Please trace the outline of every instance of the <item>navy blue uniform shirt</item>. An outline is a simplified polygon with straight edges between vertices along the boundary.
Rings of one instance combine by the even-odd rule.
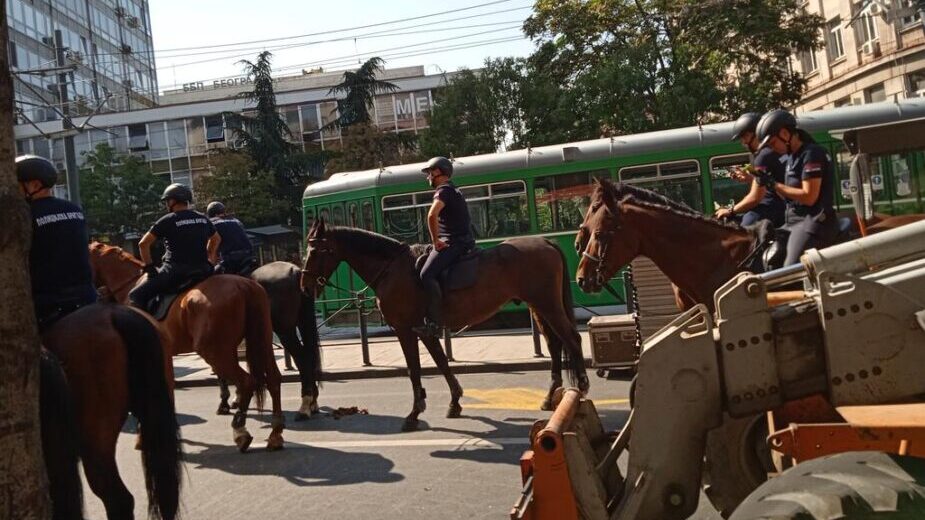
[[[36,303],[48,300],[58,300],[57,296],[95,294],[89,257],[88,232],[84,215],[80,207],[66,200],[52,197],[31,200],[30,204],[33,222],[33,240],[30,255],[30,264],[32,288]]]
[[[442,201],[445,205],[438,216],[438,233],[439,237],[450,242],[462,239],[470,240],[474,238],[471,234],[471,219],[465,199],[459,189],[449,182],[436,188],[433,199]]]
[[[238,219],[229,217],[216,217],[211,220],[221,239],[219,247],[219,254],[223,257],[230,252],[243,251],[252,252],[252,245],[243,225]]]
[[[198,267],[208,263],[207,243],[210,237],[216,232],[212,223],[204,214],[188,209],[167,214],[160,218],[152,227],[150,231],[155,236],[164,240],[166,251],[163,258],[165,264],[185,265]]]
[[[815,216],[825,211],[834,212],[834,187],[835,175],[833,163],[825,149],[814,143],[805,143],[801,148],[793,153],[790,157],[786,173],[786,185],[793,187],[801,187],[803,180],[817,178],[821,178],[821,186],[819,195],[814,205],[807,205],[788,199],[788,211],[797,216]]]
[[[769,147],[763,147],[757,154],[752,162],[755,169],[762,172],[766,171],[771,173],[776,182],[781,183],[785,183],[787,158],[783,157],[776,153]],[[779,211],[782,218],[786,205],[786,201],[777,194],[770,190],[766,190],[765,195],[758,204],[762,206],[766,206],[774,211]]]

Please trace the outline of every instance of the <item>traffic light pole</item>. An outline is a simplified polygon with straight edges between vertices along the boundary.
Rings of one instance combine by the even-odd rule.
[[[79,174],[77,164],[73,132],[70,132],[63,137],[65,154],[66,176],[69,198],[74,204],[80,204],[79,181]],[[68,86],[67,72],[60,72],[58,76],[58,90],[61,107],[63,129],[66,131],[74,128],[70,115],[67,86]],[[56,67],[66,67],[62,30],[55,30]]]

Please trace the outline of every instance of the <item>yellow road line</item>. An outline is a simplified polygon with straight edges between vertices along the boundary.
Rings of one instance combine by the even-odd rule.
[[[490,389],[466,389],[463,405],[467,408],[482,409],[537,410],[546,395],[545,391],[533,388],[514,387],[516,388]],[[592,399],[596,406],[627,404],[629,399]]]

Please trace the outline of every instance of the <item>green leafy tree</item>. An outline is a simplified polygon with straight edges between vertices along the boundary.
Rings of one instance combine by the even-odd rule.
[[[148,229],[151,225],[164,211],[159,200],[164,188],[169,184],[169,177],[154,175],[145,160],[135,156],[119,154],[106,143],[98,145],[93,151],[84,154],[84,164],[80,176],[82,201],[90,229],[94,237],[118,240],[128,233],[140,233]]]
[[[378,79],[377,75],[382,72],[385,61],[378,57],[372,57],[360,66],[357,70],[345,72],[341,82],[330,89],[328,94],[337,96],[342,95],[337,101],[337,118],[332,122],[333,126],[348,128],[355,124],[369,124],[372,118],[370,112],[376,95],[394,92],[399,88],[391,82]]]
[[[327,163],[328,173],[371,169],[420,159],[415,150],[414,136],[406,133],[383,132],[373,124],[354,124],[343,135],[343,150]]]
[[[583,1],[540,0],[524,25],[525,32],[542,44],[537,52],[543,59],[534,61],[554,82],[570,90],[576,118],[595,122],[601,134],[617,134],[689,125],[701,121],[736,118],[744,110],[764,110],[798,101],[806,80],[786,66],[793,51],[818,50],[823,19],[800,8],[798,0],[605,0]]]
[[[234,215],[249,227],[279,223],[285,219],[289,208],[288,201],[277,196],[277,188],[273,175],[265,170],[258,170],[256,164],[247,154],[233,151],[217,151],[210,160],[213,173],[198,177],[196,189],[197,197],[202,202],[217,200],[224,203],[229,213]]]

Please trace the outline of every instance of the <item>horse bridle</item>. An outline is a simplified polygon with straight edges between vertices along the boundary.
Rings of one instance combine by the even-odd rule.
[[[329,287],[340,290],[345,292],[358,294],[364,292],[369,288],[373,288],[392,265],[402,254],[408,251],[408,245],[403,243],[402,249],[391,258],[367,284],[367,286],[358,291],[343,288],[331,283],[326,277],[322,276],[316,277],[316,283],[320,288]],[[327,254],[333,251],[329,248],[317,248],[316,250],[321,254]],[[309,244],[321,242],[326,242],[326,239],[308,239]],[[300,272],[304,275],[308,272],[304,265]],[[324,271],[322,268],[318,271]]]
[[[620,228],[620,222],[614,222],[612,229],[598,230],[593,233],[593,238],[601,244],[599,248],[599,254],[596,256],[587,252],[587,244],[585,244],[581,251],[581,256],[597,264],[594,271],[597,283],[611,294],[618,299],[623,299],[604,277],[603,270],[605,265],[607,252],[612,238]]]

